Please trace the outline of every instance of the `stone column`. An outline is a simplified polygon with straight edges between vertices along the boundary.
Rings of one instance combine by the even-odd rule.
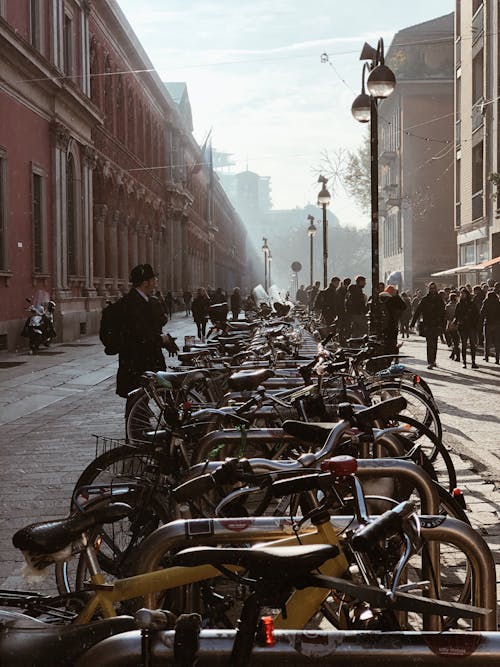
[[[153,233],[151,226],[147,226],[145,231],[146,231],[145,235],[146,239],[146,262],[152,266],[155,271],[157,271],[154,258],[155,258],[154,248]]]
[[[139,263],[138,258],[139,250],[138,246],[138,242],[137,221],[129,222],[129,269],[131,269]]]
[[[94,204],[93,227],[93,244],[94,270],[93,283],[99,294],[103,294],[105,289],[104,286],[104,281],[106,269],[105,264],[105,223],[108,207],[104,204]]]
[[[139,221],[138,226],[137,232],[138,236],[138,263],[142,264],[146,262],[146,231],[143,223]]]
[[[67,213],[66,176],[67,154],[70,138],[70,132],[62,123],[55,121],[51,124],[51,130],[53,142],[54,168],[54,245],[54,260],[53,276],[58,298],[64,298],[70,295],[68,287],[67,264],[66,260],[67,252],[67,240],[66,219]]]
[[[183,289],[187,289],[191,284],[191,272],[192,268],[190,264],[189,247],[189,219],[186,215],[182,215],[180,224],[181,226],[181,267],[182,283]]]
[[[86,278],[85,291],[87,296],[94,296],[95,292],[94,287],[94,265],[93,216],[93,177],[92,172],[95,168],[97,163],[96,153],[92,146],[85,146],[84,151],[84,164],[82,174],[83,181],[82,188],[83,205],[82,210],[83,230],[84,264],[85,280]]]
[[[126,216],[122,214],[119,221],[118,235],[119,251],[119,267],[118,272],[119,278],[119,282],[123,284],[126,289],[129,277],[129,236],[128,221]]]

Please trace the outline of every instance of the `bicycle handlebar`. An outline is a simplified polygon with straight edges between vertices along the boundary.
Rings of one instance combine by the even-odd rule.
[[[416,504],[412,501],[403,501],[395,507],[389,510],[358,530],[352,539],[352,546],[354,550],[364,552],[371,550],[377,542],[383,539],[388,538],[400,531],[403,527],[404,521],[416,511]]]

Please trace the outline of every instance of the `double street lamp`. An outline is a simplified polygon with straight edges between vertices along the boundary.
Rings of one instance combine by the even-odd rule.
[[[371,198],[371,233],[372,305],[378,301],[378,286],[380,281],[379,250],[379,213],[378,190],[378,100],[387,98],[395,90],[396,82],[394,73],[384,63],[384,46],[383,39],[379,38],[376,49],[365,42],[359,59],[365,62],[362,71],[362,83],[361,94],[357,96],[352,105],[351,110],[354,117],[358,122],[365,123],[370,122]],[[368,94],[365,89],[365,80],[366,72],[369,72],[366,84]]]
[[[327,271],[328,255],[327,232],[327,223],[326,210],[329,205],[332,197],[326,187],[329,178],[320,175],[317,182],[322,184],[322,188],[318,195],[318,199],[317,200],[318,206],[322,206],[323,240],[323,278],[324,288],[327,288]]]
[[[307,230],[310,240],[310,285],[313,286],[313,240],[316,234],[317,229],[314,223],[315,218],[310,213],[307,218],[309,222],[309,226]]]

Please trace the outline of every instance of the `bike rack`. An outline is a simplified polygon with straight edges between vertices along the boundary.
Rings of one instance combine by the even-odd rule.
[[[342,667],[354,667],[361,664],[365,667],[378,667],[385,665],[399,667],[419,666],[438,667],[457,663],[464,667],[495,667],[499,664],[500,648],[500,632],[459,632],[455,633],[415,632],[323,631],[300,631],[276,630],[273,635],[274,645],[256,645],[253,650],[251,663],[263,667],[275,667],[280,664],[289,667],[302,667],[313,664],[324,664]],[[111,637],[93,647],[78,663],[78,667],[117,667],[123,665],[142,664],[141,632],[136,630]],[[199,646],[195,649],[197,636],[193,637],[193,655],[201,666],[212,667],[228,664],[235,636],[236,630],[202,630],[199,634]],[[151,639],[150,650],[154,665],[170,666],[180,664],[176,658],[175,630],[157,632]]]

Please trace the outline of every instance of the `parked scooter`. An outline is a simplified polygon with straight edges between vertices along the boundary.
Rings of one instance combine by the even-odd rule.
[[[41,345],[49,346],[51,341],[56,335],[54,324],[54,320],[55,302],[49,301],[46,308],[41,305],[33,305],[29,299],[26,300],[30,303],[28,317],[25,322],[21,336],[27,337],[29,341],[30,354],[36,353]]]

